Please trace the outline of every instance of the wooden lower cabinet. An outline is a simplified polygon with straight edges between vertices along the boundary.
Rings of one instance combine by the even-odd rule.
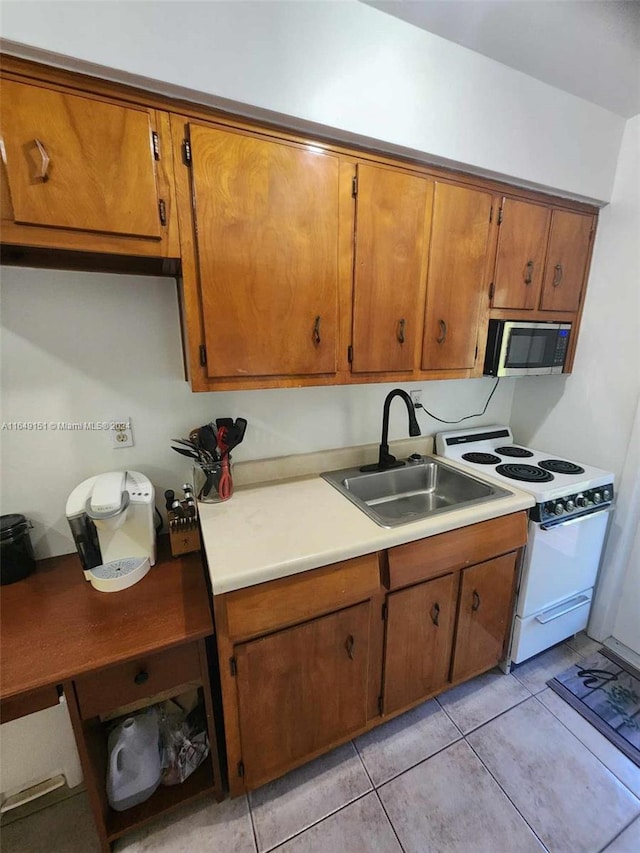
[[[225,727],[229,790],[233,797],[266,783],[463,680],[492,668],[502,659],[510,627],[519,554],[526,543],[527,513],[520,512],[396,547],[213,597]]]
[[[383,712],[387,714],[405,707],[447,685],[449,674],[459,580],[459,574],[449,574],[444,577],[422,583],[390,594],[387,601],[387,618],[383,699]]]
[[[462,573],[458,622],[452,669],[452,682],[471,677],[494,666],[502,659],[507,631],[509,627],[514,597],[516,554],[511,553],[466,569]]]
[[[292,763],[349,733],[361,729],[367,721],[367,697],[369,602],[365,602],[236,647],[237,688],[245,783],[249,787],[254,787],[286,770]]]

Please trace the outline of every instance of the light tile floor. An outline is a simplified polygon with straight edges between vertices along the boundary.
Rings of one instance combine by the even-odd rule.
[[[553,853],[640,853],[640,769],[547,687],[546,680],[592,652],[592,642],[579,636],[513,669],[511,676],[494,671],[454,689],[245,797],[217,804],[195,803],[117,842],[115,853],[268,853],[428,853],[524,853],[549,850]],[[80,794],[3,828],[0,838],[1,853],[99,853],[85,794]]]

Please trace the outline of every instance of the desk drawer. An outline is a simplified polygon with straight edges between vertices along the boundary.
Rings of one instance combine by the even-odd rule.
[[[134,660],[77,678],[74,683],[82,718],[87,719],[155,695],[173,687],[181,686],[189,682],[199,682],[201,678],[198,644],[194,642],[176,647],[159,653],[140,657]]]

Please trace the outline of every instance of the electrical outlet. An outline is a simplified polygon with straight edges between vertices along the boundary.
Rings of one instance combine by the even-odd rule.
[[[111,426],[109,431],[113,448],[124,448],[134,446],[131,421],[129,418],[120,419],[115,419],[110,422]]]
[[[422,403],[422,389],[416,389],[411,391],[410,392],[410,397],[413,403],[414,408]]]

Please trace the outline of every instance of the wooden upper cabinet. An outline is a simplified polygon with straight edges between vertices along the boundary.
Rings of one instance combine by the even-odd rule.
[[[428,232],[433,190],[433,183],[425,178],[389,168],[359,163],[357,169],[356,226],[353,319],[353,372],[411,371],[416,364],[421,335],[427,265]]]
[[[590,243],[594,226],[594,216],[554,209],[552,217],[551,226],[540,308],[544,310],[565,311],[578,311],[581,293],[585,278],[589,255]]]
[[[237,666],[237,698],[245,785],[252,788],[280,774],[305,757],[364,727],[367,719],[367,694],[369,651],[368,637],[371,604],[365,602],[237,646],[234,650]]]
[[[475,364],[479,315],[484,292],[492,201],[492,197],[489,193],[438,182],[435,187],[429,257],[429,264],[422,360],[422,369],[442,369],[473,368]]]
[[[550,210],[546,207],[533,203],[503,198],[501,204],[499,234],[493,286],[492,308],[513,309],[537,309],[542,284],[550,214]]]
[[[189,129],[193,161],[192,174],[197,230],[197,257],[209,378],[333,374],[336,370],[338,247],[339,157],[303,146],[192,123]]]
[[[508,630],[510,626],[514,596],[516,553],[509,553],[502,556],[465,569],[462,573],[458,620],[451,678],[456,681],[473,676],[494,666],[502,659]]]
[[[4,158],[12,215],[2,214],[18,224],[161,240],[163,230],[160,219],[151,122],[153,110],[123,106],[96,99],[5,79],[1,85]]]
[[[449,679],[449,673],[459,579],[459,573],[455,573],[392,593],[387,598],[387,618],[384,673],[383,712],[387,714],[405,707],[431,694],[446,685]]]

